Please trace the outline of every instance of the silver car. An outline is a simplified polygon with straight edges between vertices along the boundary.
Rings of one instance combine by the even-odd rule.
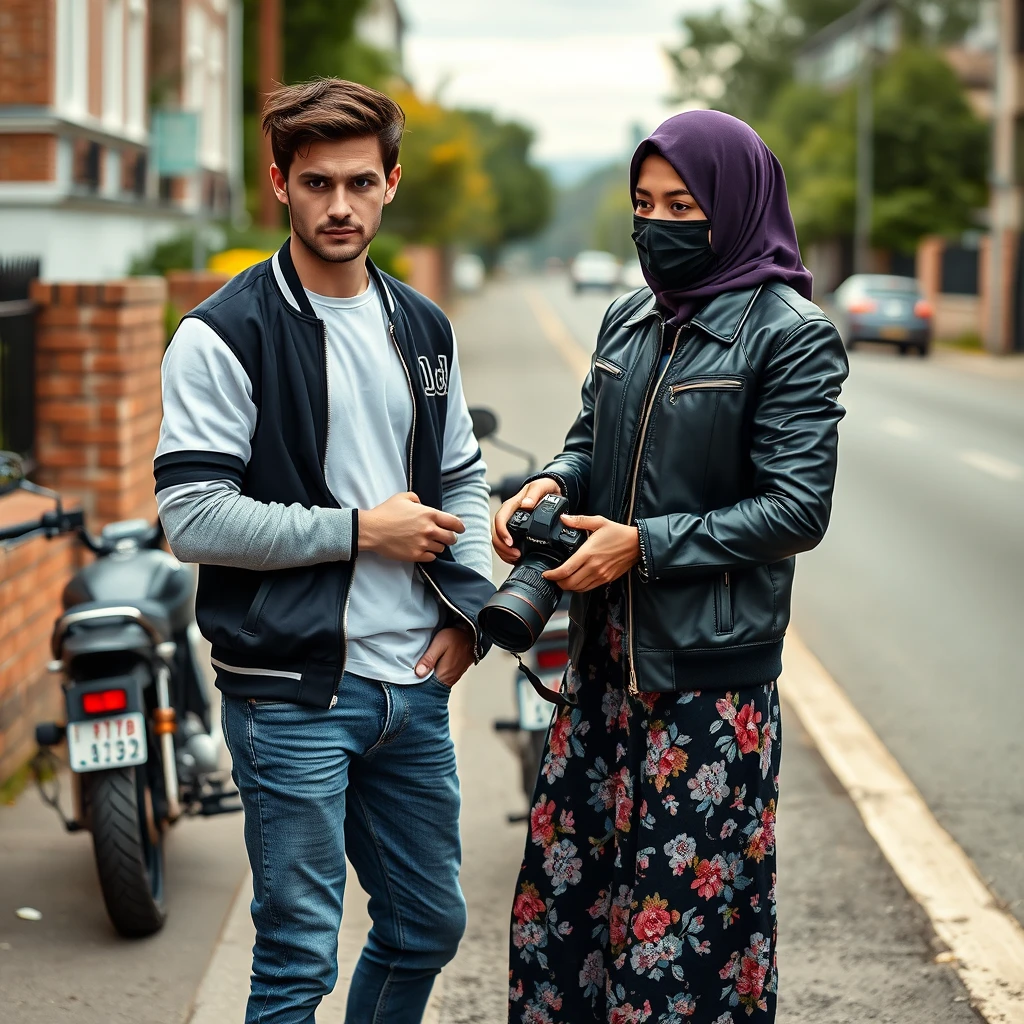
[[[932,341],[933,310],[924,297],[916,279],[892,275],[858,274],[847,279],[835,292],[835,321],[847,348],[851,350],[861,341],[894,343],[903,354],[915,350],[922,356],[927,355]]]

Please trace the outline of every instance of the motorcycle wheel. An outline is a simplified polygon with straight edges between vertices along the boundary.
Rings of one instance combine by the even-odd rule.
[[[532,801],[546,746],[547,731],[529,731],[523,744],[521,753],[523,789],[528,801]]]
[[[93,773],[87,777],[89,814],[96,863],[104,901],[109,917],[119,933],[126,937],[141,937],[156,933],[165,923],[163,837],[156,826],[151,827],[152,814],[146,810],[152,806],[144,766]]]

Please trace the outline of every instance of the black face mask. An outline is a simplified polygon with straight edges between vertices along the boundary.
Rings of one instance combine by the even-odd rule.
[[[696,284],[708,277],[717,264],[719,258],[712,249],[709,239],[710,224],[709,220],[691,221],[654,220],[634,215],[634,231],[632,235],[642,265],[664,288],[686,288]]]

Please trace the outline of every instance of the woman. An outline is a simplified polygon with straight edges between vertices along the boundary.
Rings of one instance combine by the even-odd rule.
[[[836,329],[810,300],[811,278],[800,259],[781,166],[752,128],[721,112],[699,111],[672,117],[638,148],[630,168],[637,248],[649,287],[617,300],[605,316],[578,418],[559,457],[500,510],[495,522],[494,547],[506,562],[519,557],[505,526],[512,512],[560,491],[574,513],[565,522],[592,532],[584,548],[546,578],[573,593],[568,687],[579,703],[558,713],[549,734],[511,921],[510,1021],[532,1024],[653,1024],[771,1022],[776,1004],[775,830],[781,733],[777,688],[795,555],[818,544],[827,526],[836,465],[838,397],[848,366]]]

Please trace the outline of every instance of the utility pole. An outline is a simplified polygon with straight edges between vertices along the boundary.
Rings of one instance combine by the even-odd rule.
[[[995,75],[993,105],[991,193],[990,202],[990,241],[988,285],[989,292],[988,329],[984,344],[990,353],[1002,354],[1011,347],[1006,336],[1006,276],[1005,243],[1010,231],[1015,227],[1014,194],[1014,165],[1015,103],[1013,83],[1014,41],[1017,36],[1017,0],[998,0],[998,28],[995,46]]]
[[[873,97],[874,46],[872,37],[871,16],[877,6],[876,0],[862,0],[859,11],[859,63],[857,109],[857,129],[856,210],[854,257],[854,271],[859,274],[871,272],[871,241],[873,214],[874,168],[874,120]]]
[[[282,81],[281,41],[282,25],[280,0],[260,0],[259,25],[259,86],[261,106],[264,98]],[[273,154],[269,138],[261,129],[260,160],[258,170],[259,192],[259,222],[262,227],[272,229],[280,227],[282,217],[280,204],[275,195],[268,171],[273,161]]]

